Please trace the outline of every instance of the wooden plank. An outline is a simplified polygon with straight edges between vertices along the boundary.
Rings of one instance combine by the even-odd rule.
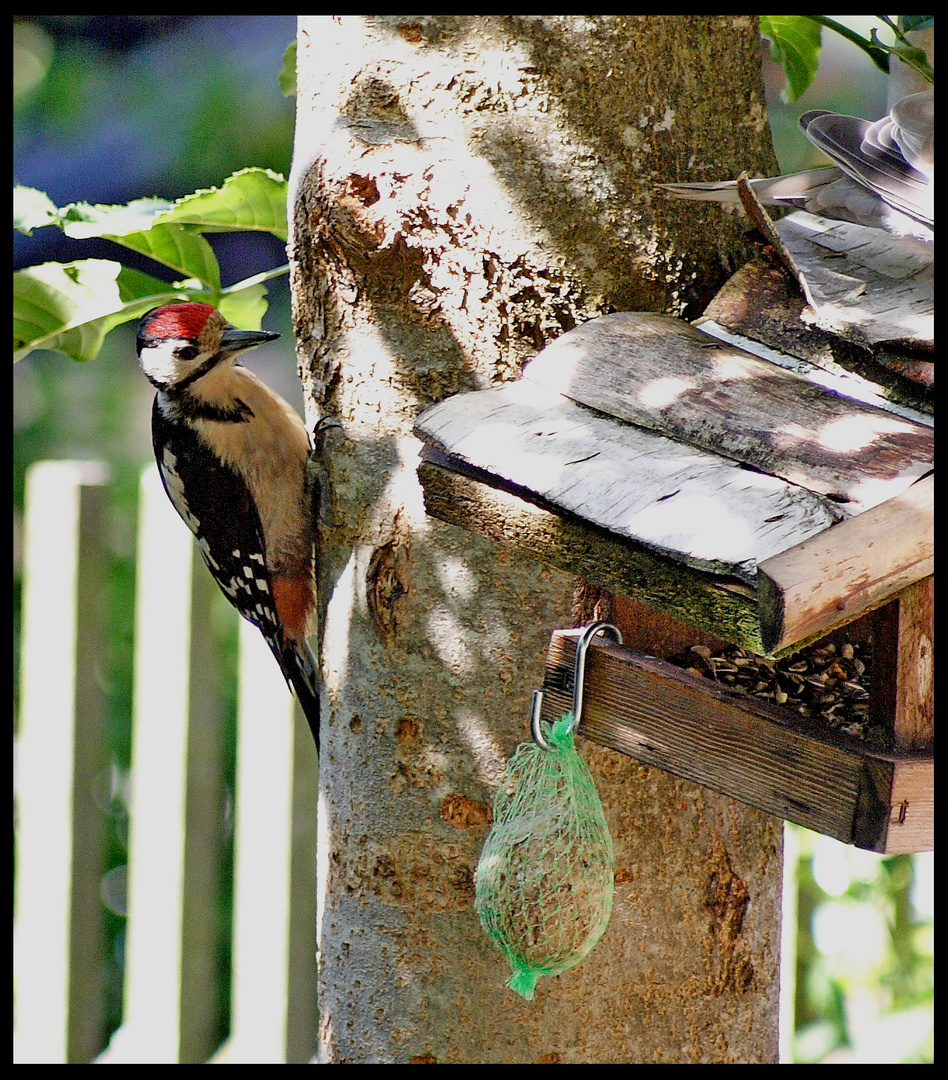
[[[932,469],[934,456],[932,429],[866,404],[842,397],[792,371],[768,363],[735,346],[724,343],[669,315],[622,312],[589,321],[557,339],[538,354],[524,369],[523,380],[614,417],[662,433],[672,439],[745,464],[847,504],[849,512],[859,512],[894,496]]]
[[[127,912],[123,1022],[99,1062],[197,1063],[206,1061],[219,1042],[220,1006],[216,990],[222,955],[219,919],[224,832],[223,722],[220,694],[213,693],[220,676],[207,627],[221,596],[198,554],[196,545],[169,503],[154,465],[142,472],[136,600],[135,668]]]
[[[915,851],[931,847],[933,798],[929,785],[933,770],[931,759],[921,755],[900,755],[871,752],[831,732],[766,703],[733,695],[664,661],[641,655],[619,646],[594,644],[587,655],[586,692],[580,733],[586,738],[810,829],[871,850],[886,851],[888,843],[916,844]],[[556,631],[551,640],[544,683],[543,720],[553,721],[572,706],[572,677],[578,631]]]
[[[917,750],[934,746],[934,577],[930,576],[905,588],[897,598],[873,614],[873,630],[875,654],[888,658],[889,662],[877,666],[873,684],[873,721],[886,724],[898,749]]]
[[[24,569],[23,624],[16,748],[16,824],[14,938],[15,987],[15,1064],[91,1063],[105,1038],[104,1004],[107,979],[106,910],[100,898],[105,862],[106,814],[100,802],[102,779],[108,775],[109,755],[103,728],[107,630],[103,599],[109,553],[108,468],[101,463],[59,461],[35,463],[27,472],[23,561]]]
[[[909,237],[897,237],[882,230],[848,222],[829,220],[802,210],[773,222],[745,176],[737,179],[737,190],[746,214],[801,289],[809,305],[811,322],[867,348],[883,343],[911,349],[933,350],[934,312],[934,246]]]
[[[909,760],[897,762],[889,799],[891,810],[884,842],[881,846],[873,849],[888,854],[900,854],[934,849],[934,759],[927,757],[915,761]]]
[[[425,412],[415,424],[416,435],[462,462],[477,467],[607,531],[702,571],[737,577],[753,585],[758,562],[823,531],[841,517],[837,504],[792,483],[745,468],[734,462],[589,410],[525,380],[447,399]]]
[[[450,458],[453,468],[469,468],[553,511],[587,521],[590,527],[702,572],[738,579],[759,589],[765,632],[754,650],[774,656],[828,631],[881,604],[932,569],[930,539],[919,556],[917,535],[931,530],[930,480],[910,482],[931,465],[933,432],[928,427],[868,405],[850,401],[665,316],[621,313],[588,322],[550,345],[530,364],[521,382],[451,398],[421,415],[415,434]],[[850,500],[845,506],[781,478],[754,471],[681,440],[702,441],[734,453],[733,428],[739,452],[761,464]],[[753,409],[765,399],[771,411],[741,432],[741,410]],[[542,552],[530,541],[536,555],[562,567],[561,552]],[[568,567],[603,585],[616,574],[589,572]],[[450,521],[477,530],[477,522],[449,512]],[[637,426],[664,423],[674,438]],[[836,524],[856,509],[863,524]],[[696,623],[713,633],[727,633],[721,624]],[[585,407],[561,395],[583,399]],[[774,413],[784,409],[782,426]]]
[[[315,878],[318,763],[309,729],[258,629],[241,619],[237,757],[235,782],[233,919],[230,1036],[211,1058],[212,1064],[307,1063],[317,1049],[316,907]]]
[[[904,589],[934,572],[934,476],[926,477],[903,494],[758,564],[757,586],[761,601],[761,619],[764,647],[767,652],[777,652],[807,638],[822,634],[889,600]]]
[[[694,571],[554,508],[543,506],[531,493],[503,486],[498,479],[427,449],[418,473],[423,489],[429,515],[522,550],[530,556],[596,583],[617,595],[631,597],[654,609],[762,655],[779,656],[857,620],[909,582],[903,580],[930,567],[929,560],[896,575],[890,582],[876,581],[870,597],[858,592],[854,601],[846,591],[856,565],[848,550],[824,552],[820,562],[817,536],[815,552],[792,549],[766,561],[757,579],[760,607],[749,587]],[[843,524],[848,528],[863,520],[871,533],[888,504]],[[843,578],[809,614],[806,605],[841,574]],[[866,543],[875,545],[879,537],[871,535]],[[768,629],[762,628],[764,610]]]
[[[427,449],[417,472],[423,489],[426,512],[433,517],[512,547],[541,562],[592,581],[618,595],[633,596],[656,610],[668,612],[680,620],[759,653],[763,652],[755,593],[747,585],[697,572],[593,527],[579,519],[537,504],[524,493],[498,486],[484,474],[464,474],[454,462],[450,466],[430,458],[437,452]]]

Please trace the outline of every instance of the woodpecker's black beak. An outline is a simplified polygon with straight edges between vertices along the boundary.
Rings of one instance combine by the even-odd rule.
[[[279,338],[281,334],[262,330],[258,331],[244,330],[229,326],[221,334],[220,349],[220,354],[224,356],[230,356]]]

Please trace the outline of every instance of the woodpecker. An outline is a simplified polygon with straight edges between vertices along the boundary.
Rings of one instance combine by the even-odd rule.
[[[934,162],[934,91],[926,91],[902,98],[887,116],[875,122],[822,110],[807,111],[799,120],[805,136],[835,163],[831,166],[750,182],[758,198],[766,205],[796,207],[824,217],[879,228],[898,236],[909,236],[933,244],[934,217],[933,194]],[[665,184],[657,185],[675,198],[739,203],[735,180],[721,183]]]
[[[241,352],[280,337],[277,333],[236,329],[211,304],[188,302],[158,307],[144,316],[138,328],[137,349],[142,371],[157,391],[152,410],[153,445],[161,480],[172,504],[195,537],[203,559],[224,594],[241,615],[260,630],[301,705],[319,750],[319,703],[315,660],[306,640],[315,614],[313,490],[309,465],[310,441],[302,420],[286,402],[236,360]]]

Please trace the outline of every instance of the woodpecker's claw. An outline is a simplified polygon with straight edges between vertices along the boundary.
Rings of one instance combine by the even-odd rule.
[[[313,486],[313,501],[317,508],[317,514],[320,523],[334,528],[340,525],[332,516],[332,487],[326,460],[331,451],[341,442],[344,430],[342,423],[334,416],[323,415],[317,422],[313,430],[313,445],[308,466],[308,474],[310,482]]]

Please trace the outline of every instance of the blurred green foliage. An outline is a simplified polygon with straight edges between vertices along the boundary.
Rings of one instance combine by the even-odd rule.
[[[932,1063],[934,1051],[933,854],[881,856],[850,847],[794,826],[788,826],[787,855],[796,861],[797,904],[794,1033],[789,1047],[792,1063]]]
[[[123,202],[144,194],[172,199],[214,184],[240,167],[252,164],[287,174],[292,146],[293,102],[285,98],[278,83],[282,54],[295,36],[295,16],[18,16],[14,24],[14,115],[15,167],[24,165],[23,154],[37,157],[42,168],[59,177],[60,189],[38,181],[41,177],[17,175],[17,181],[49,192],[55,201]],[[39,140],[58,161],[34,152]],[[117,183],[138,183],[137,191],[116,190]],[[61,190],[62,186],[83,181],[83,190]],[[110,159],[96,155],[102,148],[115,154]]]

